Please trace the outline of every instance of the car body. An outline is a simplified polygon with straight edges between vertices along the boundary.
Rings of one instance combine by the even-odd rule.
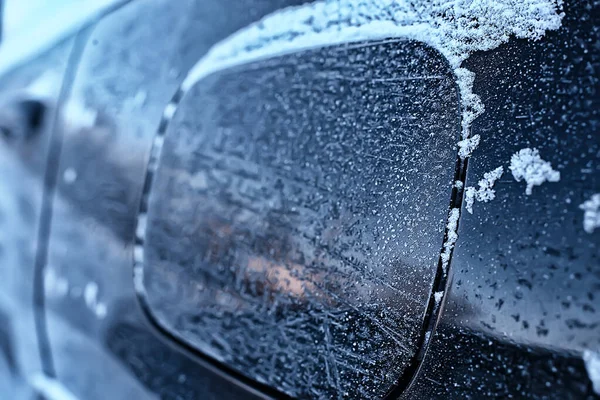
[[[6,397],[179,399],[214,398],[532,398],[597,398],[600,338],[600,229],[596,229],[595,193],[600,193],[600,27],[597,1],[531,2],[533,8],[551,4],[560,24],[533,35],[548,14],[538,14],[526,33],[519,32],[521,14],[497,14],[492,3],[482,2],[481,8],[501,19],[497,26],[516,20],[514,32],[478,49],[476,36],[462,42],[439,42],[416,30],[373,28],[369,6],[349,13],[363,23],[331,18],[320,26],[314,15],[326,15],[329,3],[288,0],[183,1],[136,0],[93,9],[71,34],[67,26],[35,54],[7,63],[0,81],[6,111],[2,149],[0,267],[3,275],[0,300],[0,372]],[[474,14],[483,34],[495,34],[493,17]],[[464,53],[451,52],[448,44],[464,43]],[[459,152],[479,138],[467,155]],[[501,177],[485,175],[502,167]]]

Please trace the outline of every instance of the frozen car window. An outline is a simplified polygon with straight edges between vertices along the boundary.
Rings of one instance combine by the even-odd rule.
[[[292,396],[330,398],[379,398],[392,390],[417,352],[425,313],[438,267],[456,162],[455,144],[460,133],[459,95],[452,71],[435,50],[411,41],[352,44],[291,54],[220,71],[199,81],[182,99],[166,129],[158,168],[150,168],[149,201],[143,205],[139,228],[145,231],[138,249],[143,249],[139,293],[152,319],[169,334],[244,375]]]

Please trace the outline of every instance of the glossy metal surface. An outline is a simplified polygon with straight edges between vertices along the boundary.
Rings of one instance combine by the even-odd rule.
[[[476,72],[475,92],[481,95],[487,110],[474,124],[473,131],[481,134],[482,142],[469,162],[467,184],[473,185],[487,172],[501,165],[508,166],[512,154],[524,147],[535,147],[561,174],[560,182],[535,187],[531,196],[525,195],[525,183],[516,182],[508,171],[495,186],[497,198],[489,203],[475,203],[473,216],[463,210],[456,249],[453,256],[451,283],[439,325],[411,397],[416,399],[459,397],[593,399],[590,381],[581,359],[581,351],[600,349],[600,230],[587,234],[583,229],[583,212],[578,206],[600,190],[600,38],[598,28],[598,3],[567,4],[564,26],[538,42],[515,41],[490,52],[478,54],[468,61],[468,68]]]

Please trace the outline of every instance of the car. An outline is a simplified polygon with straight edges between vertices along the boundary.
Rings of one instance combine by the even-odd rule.
[[[0,266],[0,390],[2,398],[91,399],[235,399],[266,398],[407,399],[520,398],[592,399],[600,397],[600,6],[596,0],[464,1],[203,0],[59,1],[23,11],[9,1],[5,4],[0,59]]]

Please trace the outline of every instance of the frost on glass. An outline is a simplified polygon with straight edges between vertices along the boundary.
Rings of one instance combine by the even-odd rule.
[[[193,347],[247,376],[293,396],[323,398],[380,398],[393,388],[418,349],[424,315],[438,267],[456,159],[455,143],[460,135],[460,100],[452,71],[438,52],[429,47],[406,41],[387,41],[380,43],[357,43],[256,62],[205,77],[185,94],[166,130],[162,152],[151,188],[143,242],[135,259],[143,259],[143,269],[136,274],[136,287],[159,325]]]

